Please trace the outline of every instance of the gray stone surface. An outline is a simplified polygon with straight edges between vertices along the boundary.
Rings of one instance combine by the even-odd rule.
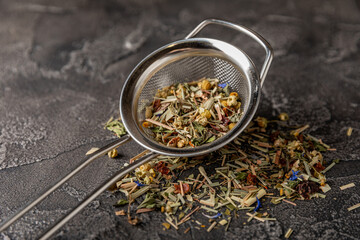
[[[106,144],[113,137],[101,127],[108,117],[118,115],[118,101],[123,82],[134,66],[147,54],[165,44],[182,38],[204,19],[212,17],[224,19],[250,27],[262,34],[272,45],[275,51],[275,58],[262,92],[263,97],[257,114],[268,117],[275,116],[280,112],[288,112],[294,122],[311,125],[310,132],[338,150],[325,156],[329,159],[339,158],[343,161],[328,173],[328,180],[333,189],[328,193],[326,198],[297,202],[297,207],[284,204],[271,206],[269,212],[279,221],[267,223],[252,222],[244,225],[245,217],[234,220],[228,232],[224,232],[223,228],[215,229],[210,234],[193,228],[186,235],[182,232],[191,224],[185,224],[178,230],[163,231],[161,224],[164,220],[162,215],[154,212],[142,215],[143,224],[136,227],[130,226],[125,218],[115,216],[112,205],[118,196],[105,192],[56,234],[55,239],[233,239],[281,239],[289,227],[294,228],[293,239],[360,239],[360,208],[348,213],[347,208],[360,202],[360,160],[360,107],[360,4],[357,0],[301,1],[290,0],[258,1],[210,1],[206,0],[194,1],[129,1],[72,1],[68,0],[56,1],[33,0],[29,1],[2,0],[0,6],[0,221],[5,219],[67,173],[81,160],[88,149]],[[111,160],[106,157],[99,160],[57,191],[5,232],[0,234],[0,239],[34,239],[61,216],[72,208],[93,189],[118,169],[128,158],[143,150],[137,144],[128,144],[121,149],[121,157],[117,160]],[[217,37],[243,48],[260,65],[263,52],[257,45],[245,37],[215,27],[204,32],[203,36]],[[357,187],[340,192],[339,186],[353,181]],[[354,127],[352,137],[346,137],[347,127]]]

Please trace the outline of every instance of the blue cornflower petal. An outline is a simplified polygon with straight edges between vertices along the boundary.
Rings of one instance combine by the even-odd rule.
[[[137,185],[137,186],[141,187],[146,185],[144,184],[143,184],[137,181],[134,181]]]
[[[213,216],[207,215],[203,213],[202,214],[206,217],[212,219],[214,219],[220,217],[222,214],[220,212],[218,213],[217,214]]]
[[[254,212],[257,212],[261,206],[261,203],[259,199],[257,198],[259,197],[256,197],[257,203],[257,205],[255,209],[254,208]]]
[[[225,88],[227,85],[227,83],[222,83],[217,85],[220,86],[218,87]]]
[[[292,171],[292,176],[288,179],[294,181],[295,180],[299,177],[297,176],[296,175],[300,172],[298,171],[295,172],[293,169]]]

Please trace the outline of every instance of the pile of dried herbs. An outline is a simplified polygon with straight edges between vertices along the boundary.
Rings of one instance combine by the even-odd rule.
[[[137,209],[136,214],[157,210],[163,212],[166,222],[162,223],[166,229],[172,227],[178,229],[182,223],[192,220],[199,225],[195,228],[206,227],[195,218],[193,213],[198,212],[210,219],[206,231],[211,231],[214,227],[223,226],[227,231],[232,217],[242,214],[249,216],[248,221],[255,219],[263,222],[274,220],[261,206],[261,200],[268,199],[274,204],[284,203],[295,205],[294,200],[302,200],[317,197],[325,198],[324,193],[330,190],[330,186],[326,182],[325,173],[335,165],[337,161],[329,162],[322,157],[324,152],[334,150],[317,138],[305,133],[308,126],[288,126],[287,121],[289,117],[285,114],[281,114],[278,120],[270,120],[260,117],[256,118],[241,135],[228,145],[208,155],[187,158],[183,157],[177,157],[159,156],[116,183],[116,189],[124,194],[124,199],[120,199],[114,206],[128,205],[128,210],[115,211],[117,215],[128,215],[128,219],[131,224],[139,223],[139,218],[131,219],[130,204],[137,203]],[[134,161],[147,153],[146,151],[130,160]]]
[[[220,85],[218,79],[203,78],[197,81],[172,85],[158,90],[150,106],[146,106],[145,116],[145,120],[142,125],[145,128],[150,129],[155,140],[170,147],[182,148],[188,146],[195,147],[207,143],[212,142],[224,135],[235,126],[240,119],[241,113],[240,107],[241,103],[237,92],[230,92],[229,87],[226,83]]]

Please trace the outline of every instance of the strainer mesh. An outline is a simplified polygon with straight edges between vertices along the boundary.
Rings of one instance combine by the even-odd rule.
[[[144,120],[144,115],[145,107],[150,104],[157,90],[175,83],[189,82],[197,80],[204,77],[211,78],[218,78],[220,82],[229,84],[230,89],[237,92],[242,102],[242,111],[246,113],[249,99],[249,81],[245,80],[242,70],[235,66],[230,62],[220,58],[209,56],[192,56],[190,57],[186,57],[166,65],[154,74],[145,85],[139,97],[137,112],[138,121],[140,122]]]

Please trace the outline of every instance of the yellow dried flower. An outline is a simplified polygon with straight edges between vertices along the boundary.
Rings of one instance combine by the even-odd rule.
[[[229,130],[233,129],[235,127],[236,123],[230,123],[228,126]]]
[[[150,184],[153,180],[154,179],[150,176],[146,176],[144,179],[144,183],[146,184]]]
[[[200,87],[202,90],[207,90],[211,89],[211,83],[207,80],[205,79],[201,82]]]
[[[152,118],[153,114],[153,110],[152,106],[147,106],[146,109],[145,113],[145,117],[148,119]]]
[[[180,85],[179,83],[178,88],[176,91],[176,96],[179,98],[183,99],[184,95],[184,90],[185,92],[184,87],[181,83]]]
[[[227,104],[229,107],[232,106],[237,106],[238,102],[237,104],[237,96],[232,95],[231,94],[227,100]]]
[[[172,201],[168,201],[168,203],[165,208],[165,210],[167,213],[171,213],[172,211],[172,207],[171,209],[170,204],[174,204],[173,203]]]
[[[153,168],[152,167],[149,171],[149,172],[152,176],[153,177],[157,176],[156,175],[156,174]]]
[[[225,107],[229,106],[227,105],[227,101],[226,100],[222,100],[221,103],[224,107]]]
[[[161,224],[167,229],[170,229],[171,225],[168,223],[165,222]]]
[[[183,122],[182,123],[183,120],[181,116],[179,116],[175,119],[174,123],[173,123],[175,128],[182,128]]]
[[[152,166],[148,163],[146,163],[144,164],[139,167],[141,171],[149,171],[151,167]]]
[[[278,116],[281,121],[286,121],[290,118],[289,117],[287,113],[280,113],[279,116]]]
[[[114,149],[108,152],[108,157],[110,158],[114,158],[118,156],[118,154],[117,149]]]
[[[145,176],[145,178],[143,180],[145,184],[149,184],[150,182],[150,180],[148,176]]]
[[[268,122],[266,118],[262,117],[258,117],[256,120],[258,124],[258,126],[262,128],[266,128],[267,126],[267,122]]]
[[[198,117],[197,117],[196,121],[203,126],[206,126],[208,122],[206,117],[200,116]]]
[[[325,179],[323,177],[320,181],[321,183],[320,184],[321,186],[325,186]]]
[[[144,128],[149,128],[150,127],[150,123],[146,121],[144,121],[142,125]]]
[[[184,147],[186,143],[185,140],[181,139],[181,140],[177,142],[177,147],[180,148]]]
[[[235,96],[237,98],[238,97],[238,93],[234,92],[232,92],[228,95],[231,96]]]
[[[205,109],[204,112],[201,113],[202,118],[203,117],[207,117],[205,118],[210,119],[212,115],[211,114],[209,110],[207,109]]]
[[[154,95],[157,97],[162,98],[166,98],[168,96],[167,91],[168,90],[161,89],[163,90],[158,90],[156,94]]]

